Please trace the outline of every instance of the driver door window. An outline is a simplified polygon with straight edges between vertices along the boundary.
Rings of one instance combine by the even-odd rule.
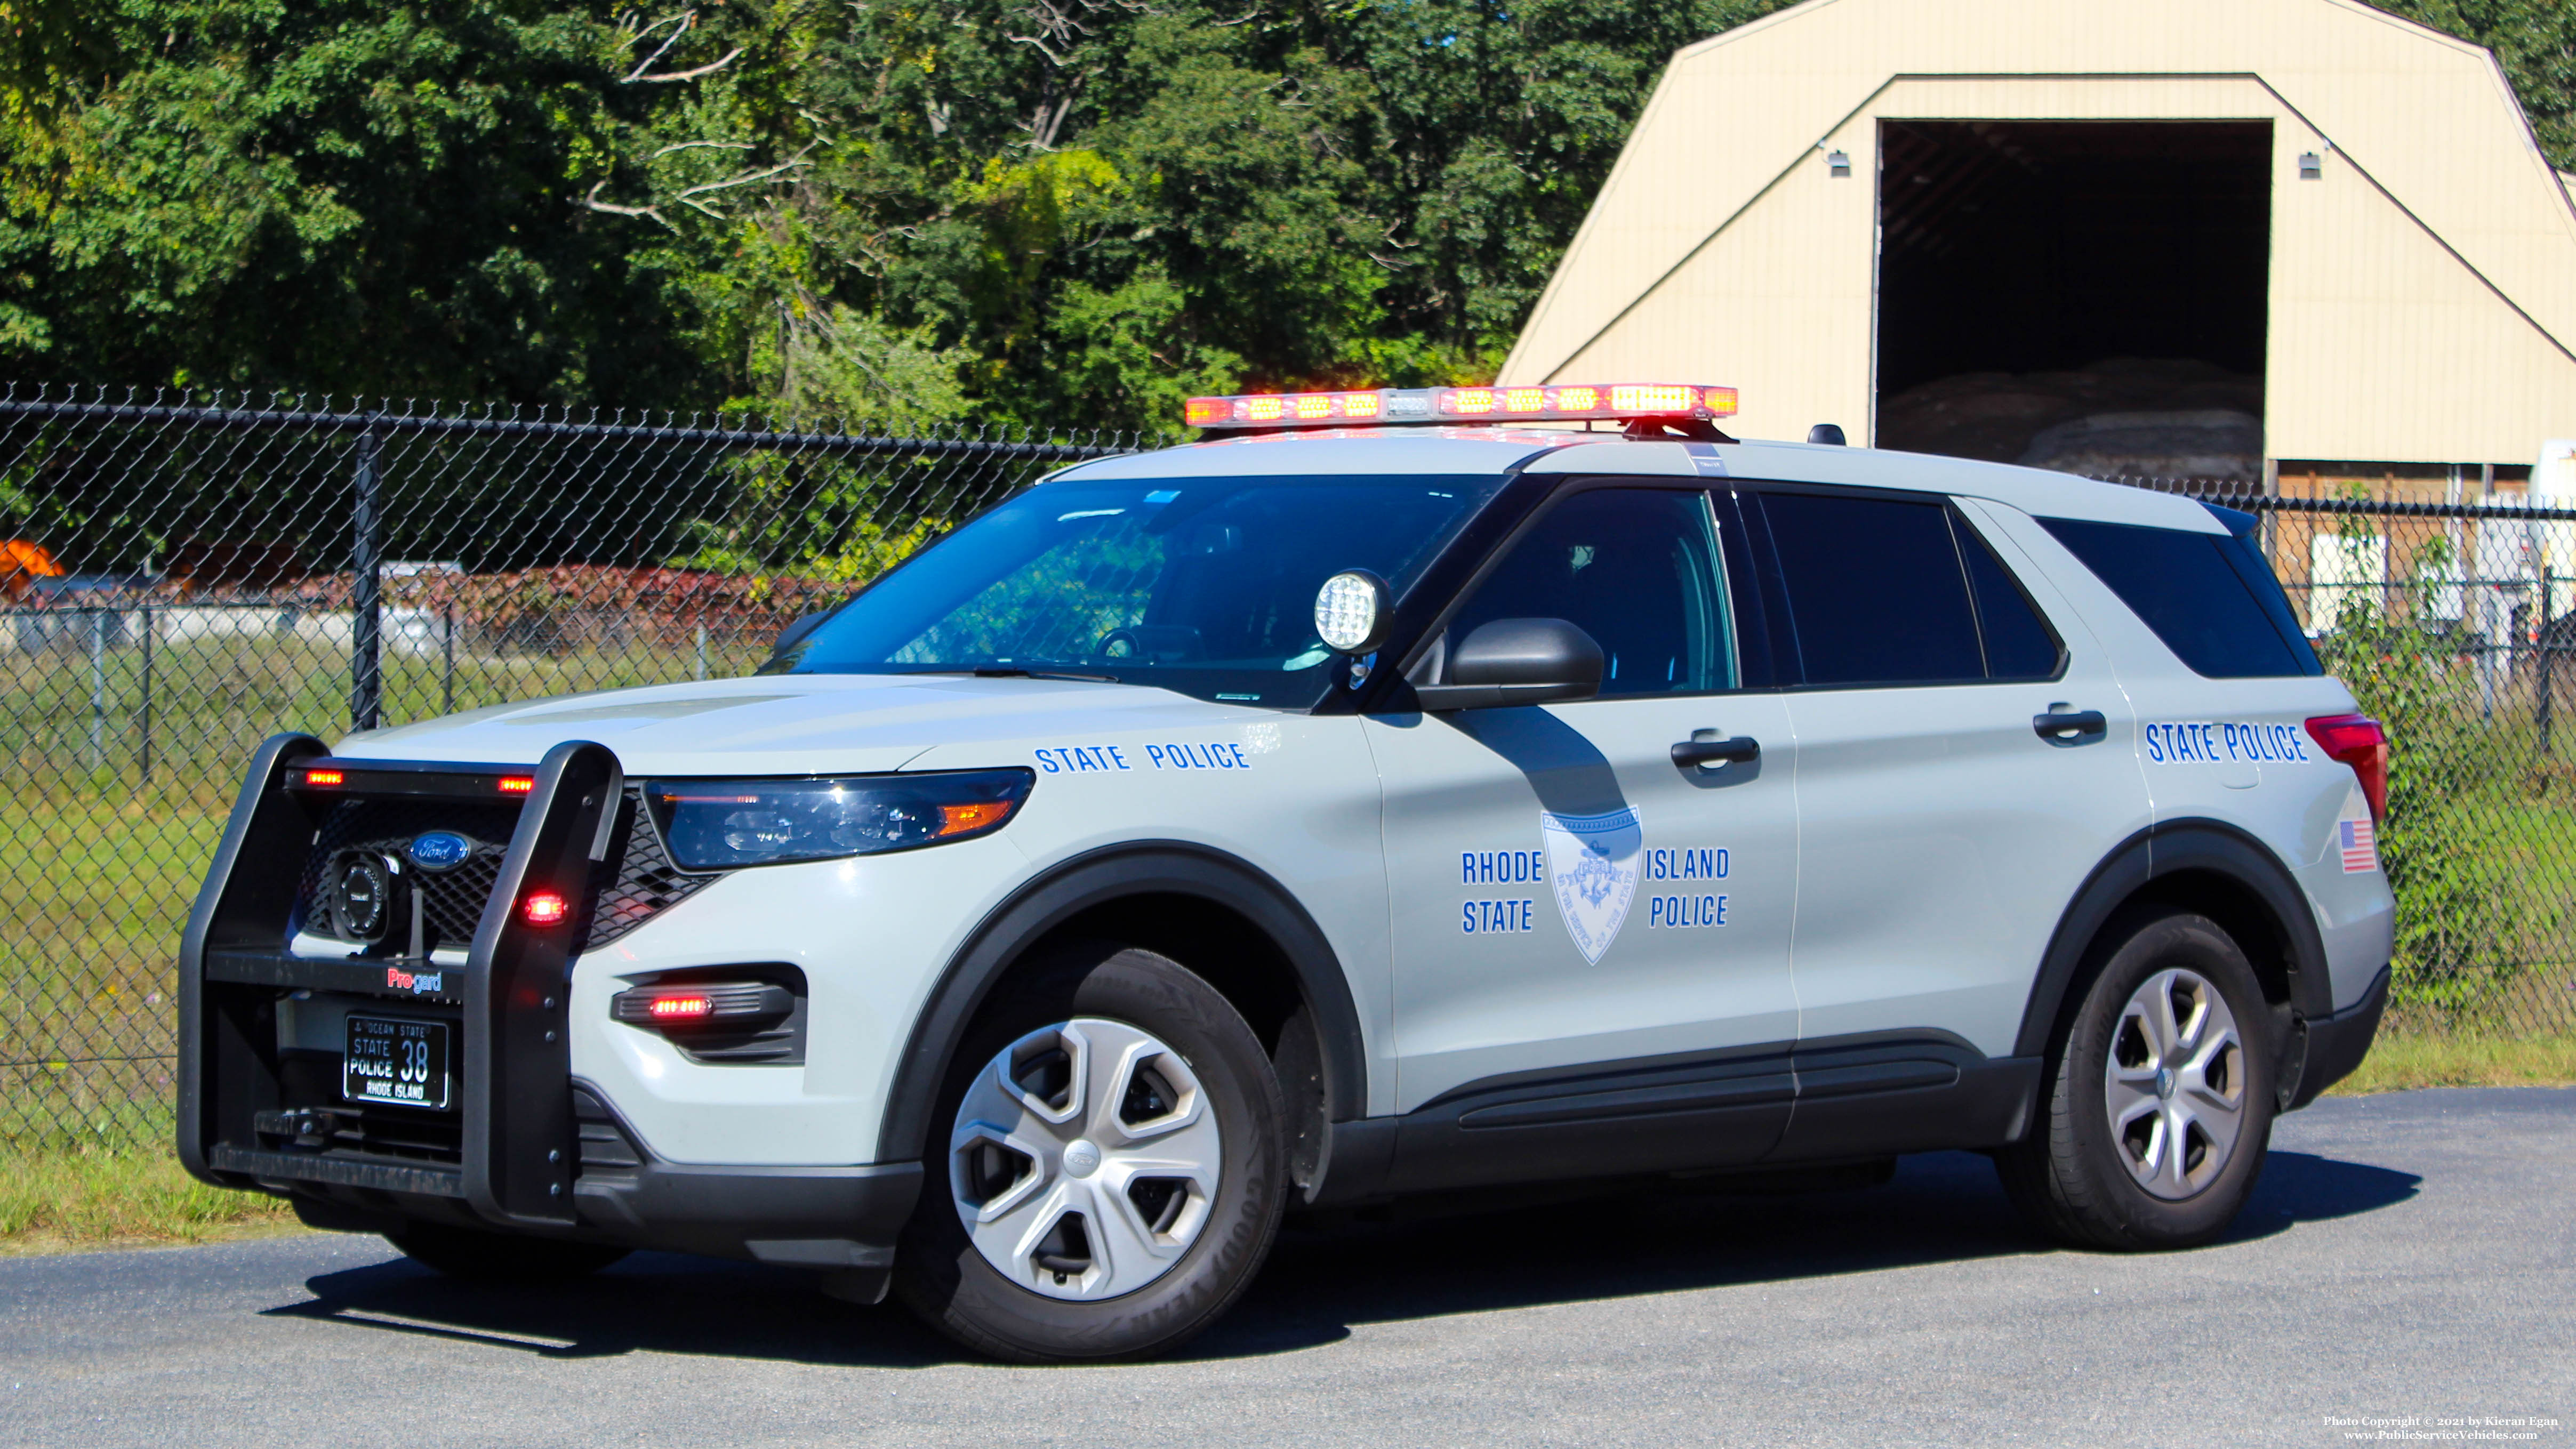
[[[1707,495],[1694,490],[1598,489],[1562,500],[1519,541],[1455,616],[1442,641],[1443,658],[1479,626],[1501,618],[1560,618],[1585,630],[1605,652],[1602,697],[1697,693],[1734,689],[1740,680],[1724,573]]]

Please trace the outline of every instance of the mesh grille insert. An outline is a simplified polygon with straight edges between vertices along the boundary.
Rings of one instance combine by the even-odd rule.
[[[644,811],[641,788],[630,784],[625,791],[610,859],[602,863],[594,893],[584,949],[593,950],[614,941],[719,878],[715,876],[681,873],[670,860]]]
[[[304,928],[326,936],[336,933],[328,908],[329,866],[347,852],[363,852],[400,858],[411,841],[430,830],[451,831],[467,839],[472,847],[463,863],[442,871],[424,871],[406,863],[403,873],[421,895],[431,948],[469,946],[493,887],[522,807],[516,804],[483,804],[435,799],[362,799],[339,802],[325,819],[305,868],[301,900]],[[407,922],[388,922],[386,940],[398,949],[406,945]]]
[[[430,947],[469,947],[494,886],[522,807],[438,799],[370,799],[340,801],[325,819],[303,873],[301,898],[304,929],[333,936],[328,885],[331,864],[350,851],[400,857],[413,838],[433,830],[452,831],[471,842],[469,854],[461,864],[436,873],[405,865],[404,874],[421,896]],[[684,873],[673,865],[644,812],[640,787],[628,786],[623,795],[609,856],[595,871],[583,950],[593,950],[614,941],[719,877]],[[393,950],[407,949],[406,923],[389,923],[385,940]]]

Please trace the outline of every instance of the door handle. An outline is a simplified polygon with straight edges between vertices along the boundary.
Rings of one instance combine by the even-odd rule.
[[[1676,766],[1687,769],[1715,764],[1746,763],[1759,759],[1760,751],[1758,740],[1749,736],[1736,736],[1722,739],[1693,740],[1676,743],[1671,748],[1671,757]]]
[[[2056,710],[2035,715],[2032,722],[2035,733],[2041,738],[2053,742],[2080,742],[2103,737],[2107,731],[2106,715],[2097,710],[2070,711]]]

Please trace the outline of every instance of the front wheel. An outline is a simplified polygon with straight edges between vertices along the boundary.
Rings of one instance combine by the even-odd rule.
[[[2076,1006],[2051,1063],[2044,1114],[2024,1141],[1997,1154],[1997,1166],[2008,1194],[2035,1226],[2071,1244],[2124,1250],[2179,1248],[2207,1243],[2233,1221],[2249,1196],[2264,1160],[2275,1104],[2269,1009],[2239,946],[2207,917],[2176,911],[2137,919]]]
[[[1267,1254],[1283,1207],[1282,1097],[1261,1043],[1221,994],[1173,961],[1143,950],[1105,946],[1071,952],[1007,989],[962,1045],[939,1103],[940,1154],[898,1257],[896,1292],[930,1324],[980,1352],[1026,1363],[1141,1358],[1168,1351],[1218,1318],[1243,1291]]]

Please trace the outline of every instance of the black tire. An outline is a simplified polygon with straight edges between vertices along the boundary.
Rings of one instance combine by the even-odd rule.
[[[997,991],[955,1052],[934,1113],[921,1200],[899,1246],[895,1294],[931,1326],[980,1354],[1023,1363],[1071,1363],[1142,1359],[1167,1353],[1217,1320],[1245,1291],[1271,1248],[1284,1205],[1283,1098],[1268,1058],[1253,1031],[1220,993],[1176,962],[1142,949],[1099,943],[1062,952]],[[995,1269],[969,1237],[952,1192],[948,1145],[968,1088],[998,1054],[1030,1033],[1077,1018],[1103,1018],[1142,1030],[1169,1046],[1195,1075],[1220,1132],[1218,1183],[1196,1237],[1163,1276],[1120,1296],[1078,1302],[1034,1292]]]
[[[569,1280],[591,1274],[624,1258],[630,1250],[614,1246],[416,1223],[386,1237],[393,1246],[415,1261],[449,1276],[483,1282],[544,1282]]]
[[[2071,1004],[2053,1041],[2038,1119],[2024,1140],[1995,1154],[2006,1194],[2034,1227],[2071,1245],[2125,1251],[2172,1249],[2203,1245],[2221,1234],[2239,1214],[2261,1172],[2276,1104],[2271,1012],[2241,948],[2215,921],[2187,912],[2157,908],[2115,923],[2107,938],[2118,942],[2079,998]],[[2106,1095],[2106,1075],[2128,1005],[2159,973],[2179,968],[2212,985],[2233,1017],[2242,1047],[2231,1070],[2242,1099],[2234,1141],[2208,1180],[2183,1197],[2151,1193],[2130,1170],[2133,1151],[2116,1136]]]

